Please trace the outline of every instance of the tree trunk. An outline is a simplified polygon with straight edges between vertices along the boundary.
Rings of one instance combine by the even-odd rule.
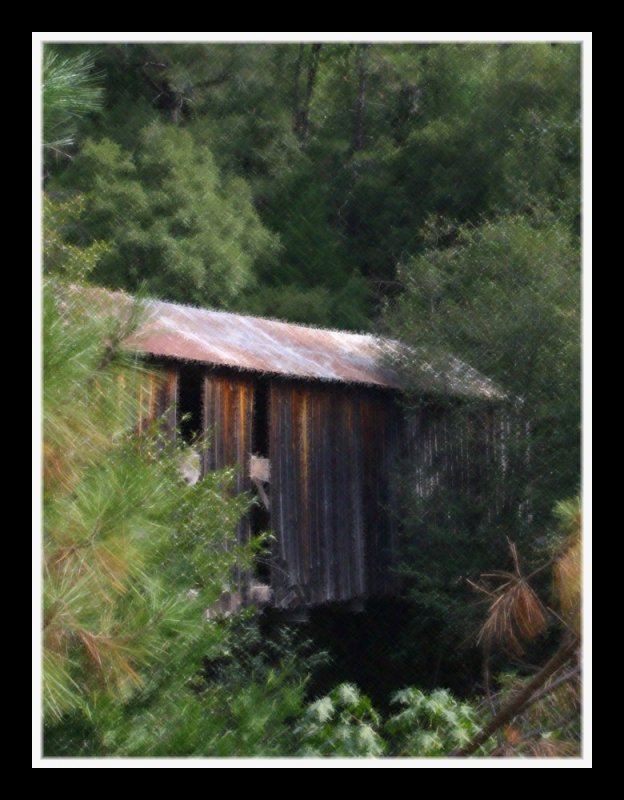
[[[367,66],[368,44],[364,43],[358,46],[356,67],[358,83],[358,87],[355,108],[354,124],[353,147],[353,151],[357,152],[365,148],[365,111],[367,80]]]
[[[301,124],[300,115],[300,106],[301,102],[300,97],[300,79],[305,49],[305,43],[300,43],[297,58],[295,64],[293,87],[293,131],[298,138]]]
[[[305,55],[305,44],[301,43],[295,67],[293,99],[294,108],[293,117],[293,129],[301,144],[305,145],[309,139],[310,129],[310,107],[317,76],[322,45],[318,43],[312,44],[309,54],[307,68],[307,77],[305,91],[302,98],[300,85],[302,69]]]

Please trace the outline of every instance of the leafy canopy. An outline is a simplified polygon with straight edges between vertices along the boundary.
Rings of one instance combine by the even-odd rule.
[[[188,131],[155,123],[141,132],[135,153],[131,154],[109,139],[85,142],[72,167],[72,181],[78,181],[85,201],[85,214],[68,237],[72,242],[90,244],[101,239],[110,242],[111,248],[98,262],[92,278],[103,284],[135,291],[142,285],[153,295],[176,301],[208,306],[226,306],[252,282],[254,261],[261,255],[266,258],[277,251],[279,241],[262,224],[253,206],[248,185],[242,178],[223,175],[218,168],[207,144],[196,142]]]

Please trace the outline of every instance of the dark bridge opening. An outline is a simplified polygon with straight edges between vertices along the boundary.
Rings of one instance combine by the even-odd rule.
[[[269,458],[269,384],[267,380],[258,380],[255,389],[252,443],[253,453],[265,458]]]
[[[188,444],[193,444],[197,442],[203,433],[203,388],[205,369],[190,365],[185,365],[179,369],[179,376],[177,406],[177,416],[179,433],[184,441]]]

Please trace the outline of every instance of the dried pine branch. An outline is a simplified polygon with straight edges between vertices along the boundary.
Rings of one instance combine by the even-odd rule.
[[[523,642],[534,639],[544,631],[546,626],[546,611],[535,592],[519,573],[495,572],[483,577],[493,577],[501,581],[498,587],[487,593],[493,598],[489,608],[487,618],[478,634],[477,641],[489,650],[493,644],[500,644],[513,656],[520,656],[524,651]]]

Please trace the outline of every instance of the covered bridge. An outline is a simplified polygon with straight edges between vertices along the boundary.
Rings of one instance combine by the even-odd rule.
[[[397,343],[362,335],[147,300],[142,323],[127,344],[148,357],[162,375],[150,389],[153,411],[175,409],[175,425],[188,440],[205,433],[208,444],[202,456],[202,470],[238,466],[237,489],[259,493],[258,507],[238,526],[241,543],[260,530],[270,529],[275,536],[269,561],[252,580],[270,586],[271,605],[279,609],[308,608],[327,603],[353,601],[395,593],[396,579],[391,568],[397,547],[397,524],[391,512],[391,470],[406,446],[423,465],[422,485],[414,488],[424,492],[442,453],[444,418],[439,415],[407,424],[399,406],[400,381],[389,365],[388,351],[396,351]],[[448,358],[442,370],[412,352],[419,363],[424,394],[476,399],[491,403],[504,397],[495,384],[455,358]]]

